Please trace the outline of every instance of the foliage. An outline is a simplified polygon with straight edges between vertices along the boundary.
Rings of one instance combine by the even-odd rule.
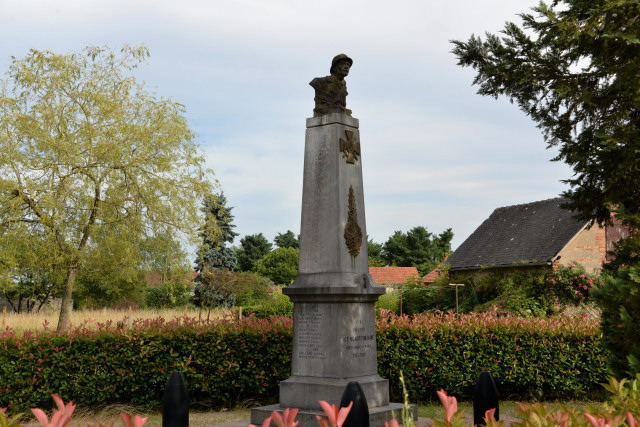
[[[91,330],[82,325],[63,333],[48,331],[26,333],[20,336],[9,330],[2,331],[0,338],[0,406],[9,406],[12,413],[47,404],[53,389],[64,399],[88,406],[122,403],[144,406],[159,406],[161,392],[171,371],[181,371],[189,385],[192,407],[228,405],[248,399],[263,401],[277,398],[278,382],[290,376],[291,358],[292,320],[280,317],[263,320],[254,318],[222,319],[210,322],[199,322],[191,318],[180,317],[173,320],[134,320],[130,328],[109,324]],[[378,363],[381,376],[390,379],[392,398],[401,398],[397,372],[404,371],[407,390],[413,401],[430,401],[438,390],[446,388],[456,395],[470,397],[480,371],[490,370],[503,398],[572,399],[592,397],[606,377],[606,353],[601,345],[598,325],[591,320],[562,318],[549,319],[498,317],[490,313],[457,316],[451,313],[440,315],[396,316],[382,310],[377,322]]]
[[[561,266],[546,278],[547,284],[551,287],[553,294],[559,302],[567,304],[582,304],[591,301],[591,290],[594,286],[599,285],[600,278],[594,275],[587,274],[582,266],[578,264],[572,264],[568,266]]]
[[[607,375],[606,359],[607,353],[601,344],[600,331],[596,322],[588,319],[561,317],[546,319],[537,318],[501,317],[491,313],[456,314],[451,312],[444,314],[423,314],[410,316],[398,316],[382,311],[377,322],[378,363],[380,375],[390,380],[392,398],[401,398],[398,372],[403,369],[407,389],[413,401],[426,401],[432,399],[436,391],[445,388],[454,394],[470,399],[479,374],[483,371],[490,371],[503,398],[552,400],[558,398],[562,400],[599,397],[599,383],[605,380]]]
[[[375,304],[376,309],[381,309],[388,310],[396,314],[399,314],[399,308],[400,290],[387,289],[385,294],[380,296]]]
[[[0,237],[0,295],[6,299],[15,313],[26,312],[37,312],[53,297],[61,297],[65,273],[62,257],[53,242],[47,241],[47,236],[40,234],[30,234],[27,226],[20,225],[22,237],[8,242]]]
[[[198,200],[211,189],[208,170],[187,123],[182,105],[151,93],[131,75],[131,70],[148,57],[147,48],[125,46],[119,55],[107,48],[89,47],[81,54],[60,55],[47,51],[31,50],[24,59],[13,59],[5,78],[0,84],[0,244],[3,248],[28,235],[37,235],[56,249],[65,275],[63,299],[58,327],[63,328],[71,310],[71,298],[78,272],[82,269],[88,247],[95,235],[127,230],[136,235],[181,231],[191,238],[196,234]],[[51,255],[45,250],[35,255],[45,266]]]
[[[240,248],[236,248],[237,268],[241,271],[249,271],[253,270],[255,263],[269,253],[272,249],[271,243],[264,237],[262,233],[252,235],[248,235],[240,240]]]
[[[370,237],[367,241],[368,255],[368,262],[370,267],[382,267],[386,266],[386,262],[382,259],[381,255],[382,251],[382,244],[374,242]]]
[[[300,236],[298,234],[297,238],[293,232],[294,231],[288,230],[284,233],[278,233],[274,239],[274,242],[278,248],[294,248],[299,249],[299,240]]]
[[[640,80],[637,73],[640,68],[640,27],[637,22],[640,11],[640,4],[635,0],[557,0],[548,5],[543,2],[533,9],[537,14],[521,14],[522,24],[506,23],[502,37],[487,33],[485,41],[472,35],[467,42],[454,41],[453,53],[457,56],[459,65],[473,67],[477,73],[473,83],[479,86],[478,94],[496,97],[503,95],[517,102],[520,108],[537,123],[549,145],[559,147],[559,153],[555,160],[562,160],[573,168],[573,178],[565,180],[572,188],[563,194],[571,199],[568,206],[582,218],[602,223],[609,220],[612,211],[626,225],[632,228],[631,238],[639,248],[640,231],[640,169],[637,164],[640,147]],[[620,251],[619,264],[636,265],[640,259],[639,252]]]
[[[176,282],[184,279],[192,271],[187,257],[187,253],[183,248],[181,242],[168,233],[160,233],[154,235],[145,237],[140,243],[138,250],[140,251],[141,261],[140,270],[145,273],[151,273],[159,278],[159,283],[164,284],[170,282]]]
[[[183,308],[189,303],[191,291],[191,286],[179,281],[174,282],[165,282],[157,286],[149,287],[145,290],[145,306],[149,308],[156,309]]]
[[[243,272],[231,272],[227,270],[217,269],[215,270],[207,270],[200,274],[200,278],[201,282],[195,287],[192,302],[198,307],[210,309],[216,307],[231,307],[237,305],[251,304],[267,298],[267,291],[272,283],[270,280],[255,273]]]
[[[450,228],[436,236],[429,232],[422,226],[418,226],[405,233],[397,230],[387,241],[383,246],[381,256],[384,261],[389,265],[404,267],[416,266],[421,276],[427,274],[435,268],[438,263],[442,262],[451,250],[451,240],[454,236]]]
[[[275,283],[279,285],[290,285],[298,274],[299,249],[289,247],[287,248],[278,248],[266,255],[256,263],[254,268],[257,273],[267,277]]]
[[[284,316],[289,318],[293,318],[293,305],[288,296],[282,294],[281,289],[274,289],[270,299],[266,299],[244,307],[244,313],[255,317],[256,318],[267,319],[273,316]]]
[[[101,325],[100,330],[88,329],[83,325],[71,328],[65,334],[50,331],[27,333],[19,338],[9,331],[2,332],[0,344],[0,406],[7,406],[12,413],[49,405],[52,389],[66,401],[72,399],[77,405],[102,407],[113,404],[127,404],[142,407],[159,407],[166,381],[172,371],[181,371],[189,388],[190,404],[192,408],[230,405],[250,399],[259,400],[271,399],[278,394],[278,382],[290,376],[292,320],[283,318],[264,320],[245,318],[241,320],[223,319],[212,322],[201,322],[182,316],[169,321],[160,318],[149,320],[134,320],[129,328],[111,324]]]
[[[198,247],[195,270],[200,274],[208,270],[218,269],[235,270],[237,263],[235,253],[232,247],[228,247],[226,243],[233,244],[234,238],[239,235],[232,229],[236,227],[232,222],[234,218],[231,213],[232,207],[226,207],[227,200],[222,191],[219,195],[210,195],[204,198],[202,211],[205,215],[205,220],[201,230],[202,244]],[[196,279],[199,283],[200,278]]]
[[[593,292],[593,297],[602,311],[601,316],[601,325],[604,343],[609,352],[609,364],[613,374],[619,378],[629,375],[633,376],[640,371],[640,336],[637,331],[640,324],[640,267],[625,267],[610,275],[605,275],[605,284],[594,287]]]
[[[92,241],[88,243],[85,249],[83,268],[79,271],[73,295],[75,308],[94,307],[112,307],[121,303],[132,302],[139,306],[144,304],[144,291],[147,286],[141,264],[140,237],[136,230],[111,230],[107,233],[97,230]]]

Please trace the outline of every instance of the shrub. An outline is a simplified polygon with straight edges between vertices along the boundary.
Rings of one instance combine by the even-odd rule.
[[[249,318],[238,320],[225,319],[201,323],[189,318],[180,317],[168,322],[163,319],[133,321],[131,329],[107,323],[95,331],[79,326],[63,334],[47,330],[18,336],[8,329],[0,332],[0,407],[9,406],[12,413],[48,405],[51,393],[85,406],[127,403],[142,407],[159,407],[161,393],[171,371],[181,371],[188,386],[192,407],[232,405],[249,399],[262,402],[276,400],[278,393],[278,383],[290,375],[291,362],[292,320],[275,316],[268,320]],[[443,388],[463,397],[470,397],[479,373],[485,369],[491,372],[504,398],[571,399],[592,397],[606,377],[606,353],[601,346],[598,325],[591,320],[560,318],[550,320],[497,317],[489,313],[456,316],[452,313],[441,315],[396,316],[382,309],[377,322],[378,365],[381,376],[390,379],[392,398],[402,398],[398,372],[404,370],[408,391],[413,401],[431,401],[436,391]]]
[[[293,305],[288,296],[281,293],[281,288],[274,288],[271,298],[262,301],[258,304],[249,306],[244,308],[244,312],[248,315],[254,315],[256,318],[267,319],[271,316],[284,316],[289,318],[293,318]]]
[[[191,288],[189,285],[181,282],[167,282],[155,287],[150,287],[145,290],[145,303],[147,308],[158,309],[184,307],[189,303]]]
[[[601,388],[599,384],[607,379],[606,352],[602,346],[597,322],[589,319],[561,317],[549,319],[510,317],[501,317],[488,313],[456,314],[451,312],[442,315],[428,314],[410,316],[396,316],[384,311],[377,321],[378,366],[381,376],[390,380],[392,398],[401,398],[401,387],[397,379],[402,369],[412,401],[428,401],[438,389],[445,389],[464,398],[471,398],[478,375],[485,370],[491,372],[503,398],[536,399],[582,399],[597,396]]]
[[[296,276],[298,271],[299,253],[299,249],[291,247],[280,247],[266,255],[255,264],[254,269],[257,273],[267,277],[275,283],[279,285],[288,285],[292,283]]]
[[[558,302],[565,304],[579,304],[588,303],[591,299],[591,289],[596,285],[600,283],[600,277],[587,274],[582,266],[578,264],[572,264],[568,266],[559,266],[557,270],[547,276],[546,280]]]
[[[198,322],[194,319],[180,317],[170,321],[159,318],[152,320],[135,320],[129,329],[109,323],[101,325],[97,331],[80,326],[62,334],[47,330],[18,337],[10,331],[0,332],[0,407],[8,407],[12,413],[49,405],[51,393],[55,392],[66,401],[71,400],[82,406],[102,406],[121,403],[142,407],[159,407],[162,391],[171,372],[181,371],[189,388],[191,407],[232,405],[248,399],[259,400],[273,399],[278,393],[278,382],[290,376],[292,320],[283,318],[264,320],[246,318],[239,320],[224,319],[213,322]]]
[[[381,295],[375,305],[376,309],[382,309],[389,310],[395,313],[395,314],[399,314],[399,304],[400,292],[399,290],[387,289],[385,294]]]

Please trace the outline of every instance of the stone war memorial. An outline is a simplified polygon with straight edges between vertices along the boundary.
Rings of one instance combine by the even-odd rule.
[[[324,415],[318,401],[323,400],[338,406],[347,383],[358,382],[366,398],[371,426],[381,426],[392,417],[391,411],[400,416],[402,404],[389,402],[389,382],[378,375],[374,303],[385,291],[369,275],[359,122],[346,107],[347,89],[345,79],[354,61],[346,55],[340,54],[333,59],[329,76],[315,78],[309,83],[315,90],[314,116],[306,120],[306,129],[300,243],[299,271],[294,283],[282,290],[294,303],[291,377],[280,383],[279,404],[252,409],[251,422],[258,426],[275,410],[298,408],[299,426],[317,426],[316,415]]]

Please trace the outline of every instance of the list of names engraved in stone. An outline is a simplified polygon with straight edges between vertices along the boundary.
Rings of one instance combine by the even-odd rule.
[[[297,337],[298,343],[298,358],[303,359],[326,359],[325,349],[322,341],[321,324],[323,314],[316,310],[310,309],[302,314],[297,321],[298,331]]]

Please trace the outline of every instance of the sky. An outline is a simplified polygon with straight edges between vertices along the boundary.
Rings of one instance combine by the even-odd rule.
[[[66,53],[81,52],[85,46],[108,46],[118,51],[124,44],[148,46],[151,56],[136,72],[136,78],[146,81],[147,89],[185,105],[188,121],[233,211],[238,239],[249,234],[263,233],[269,240],[288,230],[300,231],[305,122],[312,115],[314,91],[308,84],[314,77],[328,76],[332,57],[342,52],[354,60],[349,76],[347,106],[359,120],[368,237],[383,244],[396,230],[407,231],[420,224],[436,235],[452,227],[454,250],[498,207],[531,202],[555,197],[568,188],[561,180],[571,178],[572,170],[563,163],[549,161],[555,156],[532,121],[509,100],[478,96],[472,84],[474,70],[457,66],[450,40],[467,40],[471,34],[498,33],[507,21],[520,22],[518,14],[529,11],[538,0],[459,0],[455,1],[389,0],[179,0],[0,0],[0,74],[5,75],[13,57],[22,58],[32,49]]]

